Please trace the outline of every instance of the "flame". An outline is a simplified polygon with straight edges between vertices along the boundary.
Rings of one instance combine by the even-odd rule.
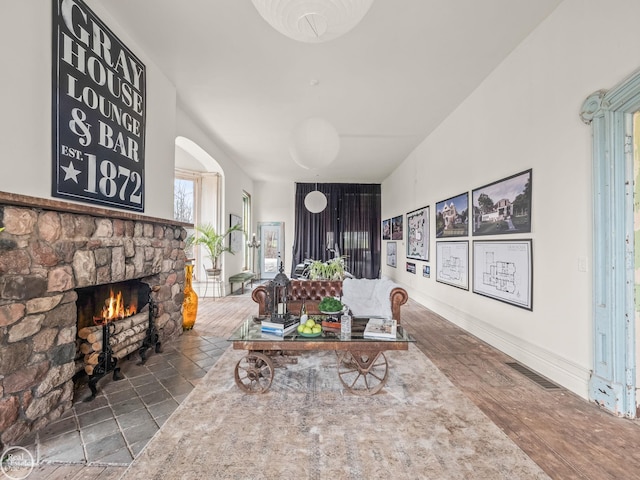
[[[122,293],[120,290],[116,295],[111,289],[109,298],[105,299],[105,304],[102,309],[101,316],[94,318],[95,324],[101,324],[115,320],[122,319],[137,313],[137,306],[135,303],[125,306]]]

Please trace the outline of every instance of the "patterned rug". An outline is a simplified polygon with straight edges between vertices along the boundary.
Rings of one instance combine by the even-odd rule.
[[[298,363],[275,369],[275,376],[270,389],[264,394],[249,395],[242,392],[234,383],[234,367],[247,352],[229,349],[162,427],[124,474],[123,479],[296,479],[367,479],[483,479],[549,479],[544,472],[452,384],[413,344],[407,352],[386,352],[390,370],[388,381],[382,392],[372,396],[359,396],[346,392],[338,377],[335,352],[306,352],[297,357]]]

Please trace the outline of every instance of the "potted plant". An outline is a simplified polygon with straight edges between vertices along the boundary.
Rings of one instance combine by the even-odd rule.
[[[313,261],[309,267],[309,278],[313,280],[343,280],[345,276],[345,269],[344,256],[338,256],[340,257],[335,257],[325,262],[320,260]]]
[[[220,257],[225,252],[236,254],[227,243],[226,238],[233,232],[243,232],[241,225],[235,225],[226,230],[224,233],[217,233],[213,225],[209,224],[205,224],[194,227],[197,233],[188,240],[186,244],[199,245],[203,245],[211,262],[213,271],[219,273],[221,268],[220,261]]]

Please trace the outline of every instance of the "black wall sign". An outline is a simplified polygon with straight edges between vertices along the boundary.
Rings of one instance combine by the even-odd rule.
[[[72,197],[79,201],[144,212],[144,161],[145,157],[146,79],[145,66],[81,0],[53,0],[53,136],[52,197]]]

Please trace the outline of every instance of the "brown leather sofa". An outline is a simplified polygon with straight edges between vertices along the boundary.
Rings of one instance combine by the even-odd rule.
[[[295,279],[291,281],[291,297],[288,304],[289,312],[298,315],[304,300],[308,314],[319,314],[318,305],[323,297],[342,297],[342,281],[299,280]],[[391,290],[390,297],[391,307],[393,318],[400,322],[400,307],[408,301],[408,293],[402,287],[398,287]],[[259,310],[258,314],[262,316],[267,314],[266,308],[267,292],[266,285],[259,285],[252,292],[252,299],[258,304]]]

